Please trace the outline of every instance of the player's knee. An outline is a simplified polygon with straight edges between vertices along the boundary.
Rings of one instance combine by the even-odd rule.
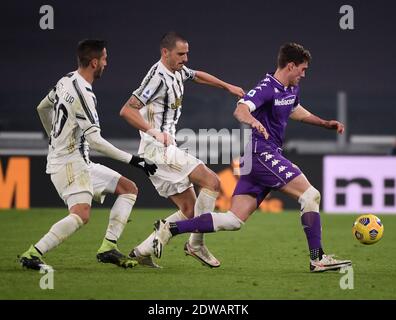
[[[88,211],[89,212],[85,212],[81,214],[79,214],[79,215],[84,224],[84,225],[88,223],[90,219],[90,212]]]
[[[235,231],[240,230],[244,223],[241,219],[238,218],[235,214],[230,211],[226,212],[228,213],[212,213],[213,216],[217,216],[213,220],[214,226],[214,230],[217,231]]]
[[[212,191],[216,192],[220,192],[221,184],[220,186],[220,181],[219,177],[215,174],[213,174],[210,179],[208,179],[206,188]]]
[[[80,204],[74,207],[69,211],[79,216],[84,224],[86,224],[89,222],[90,216],[90,208],[92,208],[88,205],[82,204]]]
[[[180,205],[179,204],[179,209],[186,218],[190,219],[194,217],[194,205],[189,203],[184,203]]]
[[[313,211],[314,212],[319,212],[319,208],[321,199],[321,195],[319,191],[311,185],[300,197],[298,201],[301,205],[301,209],[302,213]]]
[[[119,181],[118,185],[117,186],[116,193],[121,194],[132,194],[137,195],[138,193],[138,188],[134,182],[124,177],[122,177]]]
[[[132,181],[130,181],[130,184],[128,188],[128,192],[127,193],[131,194],[138,195],[138,190],[139,192],[137,185]]]

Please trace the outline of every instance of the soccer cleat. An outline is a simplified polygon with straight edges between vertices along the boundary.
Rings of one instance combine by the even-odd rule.
[[[41,258],[42,256],[32,244],[31,247],[25,252],[20,256],[18,256],[19,261],[22,267],[24,267],[28,269],[39,270],[43,269],[44,270],[53,270],[51,266],[47,265]]]
[[[154,224],[155,235],[153,240],[153,244],[154,254],[157,258],[161,258],[164,246],[168,243],[172,235],[169,228],[169,223],[164,220],[157,220]]]
[[[132,259],[136,260],[140,265],[152,268],[162,268],[162,267],[154,262],[151,255],[145,256],[140,254],[140,253],[137,248],[135,248],[130,252],[129,257]]]
[[[111,242],[106,239],[104,239],[102,245],[99,249],[96,256],[98,261],[104,263],[111,263],[124,268],[132,268],[134,267],[138,264],[137,261],[131,259],[121,253],[118,249],[117,245]]]
[[[322,259],[310,260],[310,271],[313,272],[321,272],[329,270],[338,270],[343,267],[349,266],[353,265],[351,260],[338,260],[334,258],[334,255],[327,255],[323,254]]]
[[[208,249],[205,245],[202,245],[197,248],[193,248],[187,241],[184,246],[184,251],[186,255],[189,255],[193,257],[202,263],[203,265],[208,266],[212,268],[216,268],[220,267],[220,263]]]

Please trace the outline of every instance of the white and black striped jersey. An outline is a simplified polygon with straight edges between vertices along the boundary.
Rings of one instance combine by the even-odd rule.
[[[97,101],[94,93],[93,93],[91,84],[84,79],[77,71],[68,74],[60,79],[54,88],[48,93],[48,98],[53,104],[52,121],[52,125],[49,144],[49,150],[47,160],[47,173],[51,174],[57,172],[63,166],[70,162],[83,160],[89,165],[89,145],[85,140],[84,135],[91,133],[94,130],[100,130],[100,125],[96,109]]]
[[[181,71],[177,71],[173,73],[166,68],[160,60],[153,65],[143,80],[139,88],[134,91],[133,95],[145,105],[139,110],[144,119],[153,127],[163,132],[168,132],[175,140],[176,132],[176,127],[181,113],[184,88],[184,82],[195,77],[195,71],[184,66]],[[142,138],[139,149],[139,155],[144,150],[146,134],[140,132]]]

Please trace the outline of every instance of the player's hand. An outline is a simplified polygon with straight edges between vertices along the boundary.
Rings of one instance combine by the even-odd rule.
[[[251,125],[252,128],[257,130],[264,136],[267,141],[269,137],[269,135],[267,131],[263,125],[257,120],[255,120]]]
[[[166,132],[161,132],[157,134],[154,137],[157,141],[165,145],[166,146],[170,146],[168,145],[174,144],[174,141],[172,137]]]
[[[144,171],[147,176],[154,175],[158,167],[153,163],[148,163],[145,159],[138,156],[133,155],[131,160],[130,163],[132,166],[140,169]]]
[[[240,98],[242,98],[245,94],[244,90],[242,88],[232,85],[228,85],[227,90],[232,94]]]
[[[330,129],[331,130],[336,130],[338,134],[343,134],[345,129],[344,125],[340,122],[335,120],[329,120],[331,121],[327,121],[326,128]]]
[[[175,144],[175,142],[173,138],[166,132],[162,132],[156,129],[151,129],[146,132],[146,133],[150,135],[156,139],[159,142],[165,145],[166,147],[172,144]]]

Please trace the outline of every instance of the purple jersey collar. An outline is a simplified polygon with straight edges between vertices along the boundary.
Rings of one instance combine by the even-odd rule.
[[[268,73],[267,72],[266,77],[271,80],[270,81],[271,84],[278,89],[283,91],[287,91],[289,89],[293,90],[295,88],[292,86],[288,86],[290,87],[285,86],[278,80],[274,77],[274,72],[270,72],[272,73]]]

